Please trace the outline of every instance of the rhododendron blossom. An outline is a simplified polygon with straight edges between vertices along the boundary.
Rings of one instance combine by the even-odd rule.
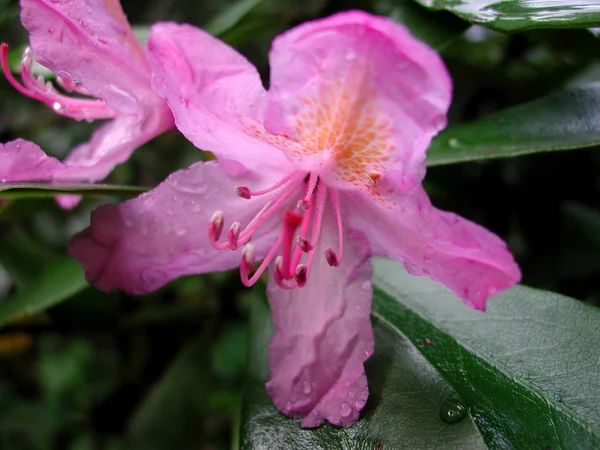
[[[18,91],[51,107],[56,113],[79,120],[113,119],[96,131],[88,142],[75,147],[65,161],[66,166],[56,178],[60,180],[84,180],[93,182],[105,178],[115,166],[127,160],[136,148],[173,126],[172,115],[164,101],[153,92],[150,81],[150,68],[145,51],[135,37],[117,0],[91,0],[60,2],[49,0],[21,0],[21,20],[29,34],[31,47],[24,51],[21,66],[21,84],[11,74],[7,58],[8,46],[2,43],[1,54],[2,67],[8,80]],[[56,82],[68,95],[61,93],[52,84],[34,76],[32,70],[34,55],[36,60],[56,74]],[[72,207],[78,200],[73,196],[61,196],[59,200],[64,207]]]
[[[370,322],[372,255],[395,257],[414,275],[426,275],[448,287],[473,308],[484,310],[487,297],[518,282],[521,274],[506,246],[495,234],[456,215],[434,209],[420,183],[425,173],[425,153],[431,139],[445,124],[445,115],[451,99],[451,81],[439,56],[392,21],[360,12],[347,12],[298,26],[276,38],[270,53],[271,75],[269,91],[264,90],[257,71],[246,59],[222,42],[191,26],[165,23],[154,25],[149,42],[154,89],[169,102],[178,128],[197,146],[217,154],[218,162],[199,163],[176,173],[151,192],[117,206],[107,205],[93,212],[91,226],[73,239],[69,252],[84,264],[88,280],[104,290],[120,288],[137,294],[154,290],[180,275],[230,269],[239,263],[242,282],[249,287],[269,268],[268,294],[276,331],[270,345],[270,380],[265,387],[279,410],[292,417],[302,417],[302,427],[314,427],[324,422],[346,426],[355,422],[369,395],[363,363],[373,352],[373,334]]]
[[[0,179],[0,183],[16,182],[26,180],[51,180],[55,174],[62,170],[63,165],[56,159],[47,156],[40,147],[32,143],[22,139],[18,139],[13,141],[0,145]]]

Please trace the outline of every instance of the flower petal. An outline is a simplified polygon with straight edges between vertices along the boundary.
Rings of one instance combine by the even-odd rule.
[[[282,149],[295,164],[306,170],[319,170],[328,184],[342,188],[368,191],[373,179],[388,176],[402,190],[408,190],[420,182],[425,172],[425,152],[431,139],[446,123],[445,115],[451,101],[451,80],[440,57],[431,49],[411,36],[407,30],[388,19],[353,10],[301,25],[275,38],[270,54],[271,81],[265,127],[270,133],[287,135],[300,145]]]
[[[414,275],[426,275],[448,287],[470,307],[484,311],[488,297],[517,283],[522,275],[506,245],[499,237],[483,227],[452,213],[439,210],[433,207],[423,188],[419,186],[409,193],[398,193],[390,195],[387,202],[374,202],[366,196],[346,193],[341,198],[346,213],[345,218],[349,227],[359,229],[366,233],[375,255],[393,257],[403,262],[408,272]]]
[[[183,134],[199,148],[213,152],[222,159],[234,161],[252,171],[280,173],[283,167],[291,167],[282,153],[259,136],[266,135],[262,125],[265,103],[265,92],[256,68],[236,51],[219,40],[195,27],[170,23],[161,23],[153,26],[148,45],[153,74],[152,83],[155,91],[166,99],[174,114],[176,125]]]
[[[36,59],[43,65],[61,77],[79,82],[94,96],[105,100],[110,107],[126,114],[135,114],[139,112],[139,99],[156,97],[150,86],[149,68],[144,51],[134,36],[117,0],[54,1],[50,0],[21,0],[21,17],[23,24],[30,34],[30,42]]]
[[[152,191],[118,205],[105,205],[93,212],[90,227],[75,236],[69,245],[69,253],[84,266],[86,278],[100,289],[105,291],[120,289],[137,294],[149,292],[184,274],[193,274],[231,269],[240,263],[241,256],[239,251],[215,250],[209,241],[208,230],[214,210],[221,210],[225,216],[225,231],[235,219],[246,225],[267,199],[262,198],[246,200],[235,194],[234,186],[248,179],[230,176],[215,162],[193,164],[190,168],[176,172]],[[267,224],[260,230],[262,234],[254,237],[253,241],[259,257],[263,255],[274,240],[274,224]]]
[[[302,427],[316,427],[326,420],[335,425],[349,426],[355,422],[368,397],[368,389],[363,363],[373,352],[374,339],[370,321],[372,290],[371,283],[372,271],[366,239],[358,234],[346,236],[344,257],[338,267],[329,267],[323,254],[327,245],[338,241],[335,221],[329,216],[324,223],[319,247],[306,286],[284,291],[274,282],[272,269],[267,292],[272,311],[276,332],[270,343],[269,354],[271,378],[265,387],[279,410],[292,417],[303,417]]]
[[[112,120],[95,131],[89,141],[74,148],[65,160],[65,168],[55,179],[61,181],[82,181],[95,182],[103,179],[113,170],[115,166],[128,160],[132,153],[139,147],[163,132],[171,128],[173,123],[172,115],[165,104],[150,110],[143,121],[134,116],[123,116]],[[72,208],[78,203],[80,196],[66,195],[57,197],[59,204],[65,208]]]
[[[39,180],[49,180],[58,172],[62,169],[63,165],[57,160],[51,157],[48,157],[42,149],[34,143],[22,139],[18,139],[4,144],[0,144],[0,182],[9,182]]]

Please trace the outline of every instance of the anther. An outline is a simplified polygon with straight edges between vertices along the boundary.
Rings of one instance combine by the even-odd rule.
[[[235,188],[236,194],[240,197],[245,199],[249,199],[252,197],[249,188],[245,186],[236,186]]]
[[[338,258],[336,254],[333,249],[329,248],[325,250],[325,257],[327,262],[330,266],[335,267],[339,266],[339,263]]]
[[[224,220],[224,215],[222,211],[218,210],[213,213],[210,224],[209,229],[209,236],[211,240],[216,242],[220,239],[223,228]]]
[[[300,248],[304,253],[308,253],[314,249],[314,247],[305,237],[299,236],[298,235],[297,241],[298,245]]]
[[[238,242],[239,237],[241,230],[241,226],[240,222],[234,222],[231,226],[229,230],[227,238],[230,246],[231,250],[235,250],[239,247]]]
[[[254,244],[248,244],[243,247],[242,253],[242,264],[244,264],[248,273],[252,272],[254,268],[255,264],[255,260],[256,250]]]
[[[295,278],[296,282],[299,287],[304,287],[306,284],[308,276],[308,271],[307,266],[303,264],[299,264],[296,269],[296,273]]]

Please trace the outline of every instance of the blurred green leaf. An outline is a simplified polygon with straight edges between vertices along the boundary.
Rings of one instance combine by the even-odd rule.
[[[441,12],[432,12],[415,3],[414,0],[380,0],[375,3],[375,12],[389,17],[393,20],[407,27],[414,36],[437,50],[441,50],[453,40],[464,32],[470,25],[469,23],[459,19],[449,13]]]
[[[600,145],[600,82],[561,91],[531,102],[508,109],[473,122],[451,126],[438,135],[433,141],[428,151],[427,162],[429,166],[440,165],[493,158],[510,157],[540,152],[575,149]]]
[[[467,405],[490,449],[600,448],[600,367],[597,363],[600,359],[600,309],[560,295],[518,285],[490,300],[486,314],[466,308],[458,298],[444,287],[424,277],[414,277],[407,274],[397,262],[377,259],[375,266],[374,318],[382,318],[403,332],[454,388]]]
[[[149,190],[145,187],[119,185],[97,184],[73,184],[36,181],[38,182],[26,182],[16,183],[8,182],[0,183],[0,198],[17,198],[52,197],[61,194],[83,195],[122,196],[132,197]]]
[[[249,13],[256,7],[261,4],[264,0],[239,0],[227,8],[203,27],[206,31],[216,36],[219,36],[232,29]]]
[[[425,6],[437,10],[445,9],[454,13],[470,22],[479,24],[502,31],[519,31],[538,28],[584,28],[600,26],[600,3],[594,0],[478,0],[415,0]]]
[[[49,262],[35,279],[30,280],[24,288],[12,298],[0,303],[0,326],[17,317],[37,313],[65,300],[84,289],[87,285],[82,268],[79,263],[67,256],[63,256]]]
[[[452,425],[441,420],[440,415],[449,405],[448,400],[457,401],[455,392],[396,327],[385,320],[377,318],[373,320],[376,346],[374,354],[366,364],[366,370],[369,381],[370,398],[359,420],[354,426],[347,428],[325,425],[313,430],[301,429],[299,420],[290,419],[278,412],[267,395],[264,384],[268,377],[268,342],[273,331],[269,309],[265,302],[256,298],[252,305],[249,363],[247,383],[244,394],[240,437],[241,449],[295,449],[328,450],[359,449],[363,450],[400,448],[415,449],[486,449],[485,445],[470,416]]]
[[[209,364],[209,347],[205,340],[199,339],[185,347],[167,369],[133,417],[129,427],[130,444],[128,448],[143,450],[188,450],[197,447],[205,432],[200,425],[208,406],[210,392],[207,368]]]

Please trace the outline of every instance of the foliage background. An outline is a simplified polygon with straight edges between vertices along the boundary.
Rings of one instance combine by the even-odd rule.
[[[243,289],[236,272],[181,279],[155,293],[137,298],[120,293],[104,294],[86,286],[69,300],[41,314],[14,321],[0,330],[0,448],[13,450],[38,449],[229,449],[239,413],[240,392],[245,376],[248,316],[252,297],[262,293]],[[435,206],[457,212],[493,230],[507,240],[523,270],[524,284],[558,292],[600,306],[600,152],[592,148],[429,168],[425,184]],[[473,26],[441,51],[456,85],[450,123],[466,122],[584,81],[600,81],[600,41],[590,30],[540,30],[506,34]],[[0,213],[0,299],[7,299],[63,256],[70,235],[86,225],[90,211],[101,203],[118,199],[88,197],[71,213],[60,210],[51,199],[22,198],[9,203]],[[405,0],[253,0],[251,11],[220,36],[245,54],[259,68],[268,84],[267,52],[273,36],[298,23],[352,7],[387,14]],[[96,125],[75,122],[53,114],[50,109],[16,93],[4,79],[0,79],[0,142],[22,137],[33,141],[58,158],[87,138]],[[109,182],[153,186],[172,172],[204,156],[174,130],[143,146],[130,161],[112,173]],[[133,25],[143,25],[165,19],[205,26],[237,2],[230,0],[185,1],[181,0],[123,0],[123,7]],[[0,39],[11,44],[14,52],[26,43],[26,35],[18,20],[18,3],[13,0],[0,0]],[[439,19],[460,28],[460,20],[446,13],[436,13]]]

